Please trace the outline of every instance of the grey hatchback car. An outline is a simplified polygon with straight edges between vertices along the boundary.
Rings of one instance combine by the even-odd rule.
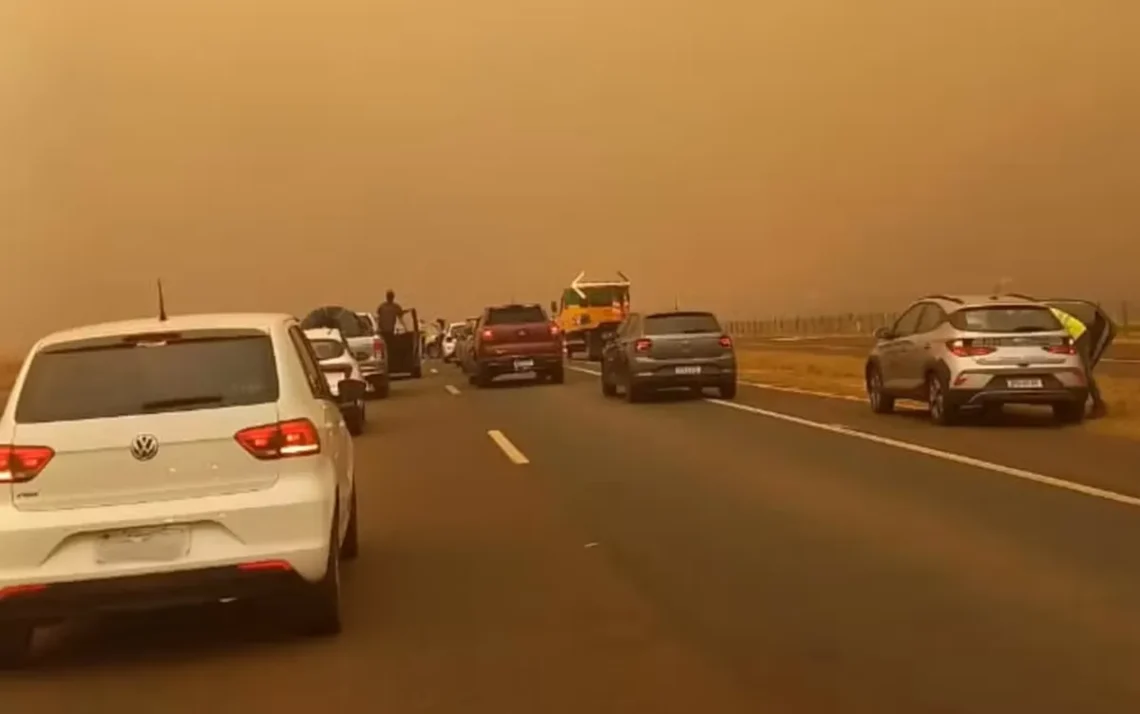
[[[603,347],[601,370],[601,386],[604,396],[615,396],[621,388],[629,402],[641,401],[657,389],[685,388],[698,392],[705,388],[717,388],[722,399],[734,399],[737,391],[737,366],[733,340],[725,332],[713,313],[698,311],[674,311],[646,314],[631,313]]]
[[[1075,345],[1047,304],[1012,296],[966,296],[932,295],[910,305],[890,328],[881,328],[875,332],[876,343],[867,360],[865,370],[867,394],[875,413],[891,413],[896,399],[914,399],[928,403],[932,422],[944,425],[954,423],[964,411],[995,411],[1005,404],[1041,404],[1051,406],[1056,419],[1065,423],[1082,421],[1088,392],[1084,365]]]

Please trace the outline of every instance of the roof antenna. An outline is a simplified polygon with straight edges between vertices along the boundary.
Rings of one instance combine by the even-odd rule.
[[[674,310],[675,312],[679,311],[679,296],[675,294],[674,306]]]
[[[163,288],[161,279],[157,279],[157,283],[159,311],[158,320],[164,322],[168,320],[168,316],[166,311]]]

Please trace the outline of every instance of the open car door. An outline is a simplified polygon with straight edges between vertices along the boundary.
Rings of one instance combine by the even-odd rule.
[[[1070,314],[1085,324],[1089,331],[1090,345],[1090,370],[1095,368],[1112,344],[1117,334],[1117,327],[1109,315],[1097,304],[1087,300],[1071,298],[1056,298],[1046,299],[1032,298],[1022,295],[1016,295],[1020,297],[1033,300]]]
[[[394,335],[390,339],[388,347],[388,355],[389,373],[393,375],[408,375],[417,379],[422,377],[422,351],[423,347],[420,326],[417,311],[413,308],[407,311],[411,316],[411,329]]]

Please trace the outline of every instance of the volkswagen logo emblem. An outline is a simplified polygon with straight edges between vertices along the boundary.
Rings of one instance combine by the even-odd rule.
[[[152,459],[157,455],[159,448],[159,443],[156,437],[151,434],[140,434],[133,439],[130,445],[130,450],[131,454],[136,460],[143,461],[148,461]]]

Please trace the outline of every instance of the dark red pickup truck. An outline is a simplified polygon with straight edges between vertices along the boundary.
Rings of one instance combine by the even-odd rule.
[[[564,383],[563,338],[558,326],[551,321],[541,306],[536,304],[512,304],[485,308],[474,330],[473,347],[467,355],[468,364],[464,365],[471,384],[482,387],[490,384],[496,377],[507,374],[534,373],[539,380],[548,379],[555,383]]]

